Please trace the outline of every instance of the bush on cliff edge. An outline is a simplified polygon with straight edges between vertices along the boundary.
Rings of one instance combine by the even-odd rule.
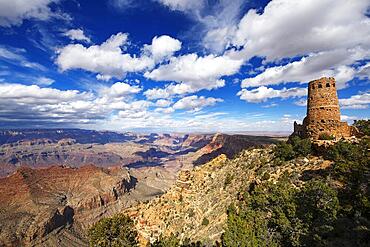
[[[128,216],[122,215],[117,215],[110,218],[106,218],[102,219],[95,224],[90,228],[88,232],[89,242],[91,247],[131,247],[138,246],[137,237],[137,231],[135,230],[134,223]]]
[[[312,149],[311,142],[309,139],[302,139],[297,136],[293,136],[295,137],[290,138],[289,142],[281,142],[277,144],[274,151],[275,151],[275,157],[283,161],[287,161],[297,157],[300,156],[307,156],[307,155],[312,153]]]

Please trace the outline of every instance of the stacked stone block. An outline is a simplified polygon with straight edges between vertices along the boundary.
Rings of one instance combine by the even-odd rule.
[[[345,122],[340,122],[340,110],[336,87],[335,79],[331,77],[330,78],[325,77],[309,82],[308,86],[307,109],[307,115],[304,119],[302,125],[294,123],[294,131],[293,135],[297,135],[303,138],[309,138],[315,140],[319,139],[324,134],[330,135],[336,138],[345,137],[349,137],[356,134],[356,129],[350,126]]]

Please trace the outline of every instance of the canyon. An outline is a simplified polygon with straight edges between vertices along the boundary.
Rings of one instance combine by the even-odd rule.
[[[86,232],[89,227],[102,218],[131,209],[160,197],[172,189],[187,172],[208,162],[222,154],[227,158],[232,158],[243,149],[266,146],[276,142],[277,138],[257,136],[214,134],[144,134],[101,132],[71,129],[62,129],[58,130],[23,130],[1,131],[0,136],[1,143],[0,150],[0,192],[2,196],[0,200],[0,244],[6,246],[87,246]]]

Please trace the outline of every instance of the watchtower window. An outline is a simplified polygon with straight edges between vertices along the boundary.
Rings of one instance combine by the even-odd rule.
[[[315,89],[315,87],[316,86],[312,85],[312,89]]]
[[[335,87],[335,83],[333,83],[333,87]]]
[[[321,123],[325,123],[325,119],[324,121],[322,118]]]
[[[322,88],[322,84],[320,84],[319,83],[318,88]]]
[[[326,87],[330,87],[330,84],[328,83],[326,83]]]

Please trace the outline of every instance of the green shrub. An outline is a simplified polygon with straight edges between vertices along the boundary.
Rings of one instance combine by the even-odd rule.
[[[333,231],[335,222],[337,218],[337,214],[339,210],[339,202],[336,191],[324,182],[320,181],[309,181],[297,195],[297,217],[303,222],[306,227],[305,232],[301,234],[300,241],[302,246],[327,246],[328,244],[327,235]]]
[[[333,226],[336,221],[339,208],[339,202],[336,191],[329,186],[325,182],[315,181],[307,182],[302,189],[295,189],[288,178],[284,177],[275,184],[271,183],[267,183],[256,187],[254,191],[246,197],[244,201],[240,202],[236,208],[233,204],[229,207],[228,214],[227,227],[222,237],[222,246],[326,246],[325,233],[333,231]]]
[[[188,216],[191,218],[195,216],[195,213],[193,209],[192,208],[188,210]]]
[[[150,245],[150,246],[155,247],[177,247],[181,246],[180,243],[180,241],[175,235],[171,234],[171,236],[167,237],[165,237],[161,236],[160,238]]]
[[[221,242],[222,246],[229,247],[265,247],[272,246],[270,247],[278,246],[274,240],[269,237],[267,222],[262,212],[258,210],[237,210],[233,204],[229,207],[228,212],[227,227],[222,235]]]
[[[312,152],[312,147],[311,142],[308,138],[306,139],[302,139],[297,136],[295,136],[290,139],[290,142],[292,146],[296,156],[306,156]]]
[[[312,180],[307,182],[300,192],[298,193],[297,198],[298,201],[304,202],[304,204],[298,204],[298,212],[299,216],[305,223],[310,225],[314,224],[316,225],[325,224],[335,221],[337,213],[339,209],[339,202],[337,197],[337,193],[334,189],[329,186],[324,182]]]
[[[335,138],[335,137],[327,133],[321,133],[319,136],[319,140],[334,140]]]
[[[310,245],[309,241],[318,243],[322,243],[311,236],[315,236],[320,240],[322,239],[321,234],[317,229],[324,226],[329,226],[334,222],[338,209],[338,199],[335,191],[323,183],[307,183],[301,191],[293,188],[289,180],[283,179],[276,184],[270,183],[257,187],[247,199],[236,207],[231,205],[228,210],[228,216],[227,227],[222,236],[222,246],[310,246],[316,246],[315,244]]]
[[[168,237],[164,237],[162,236],[157,240],[153,243],[149,245],[152,247],[203,247],[204,245],[200,242],[191,242],[190,239],[185,239],[182,244],[180,240],[180,239],[175,236],[175,235],[172,234]]]
[[[209,225],[209,220],[208,219],[204,217],[202,221],[202,225],[207,226]]]
[[[370,120],[358,120],[354,122],[354,126],[359,130],[359,132],[365,135],[370,136]]]
[[[284,175],[275,184],[271,182],[264,182],[253,187],[246,187],[240,200],[231,205],[228,210],[227,226],[222,236],[222,246],[368,246],[370,235],[370,157],[369,153],[370,147],[370,138],[363,138],[359,143],[355,144],[344,142],[337,142],[325,155],[334,162],[333,166],[327,169],[324,175],[317,176],[298,187],[292,175]],[[289,144],[295,153],[298,153],[297,145],[303,140],[293,139]],[[280,151],[285,149],[287,144],[279,145]]]
[[[370,183],[369,179],[370,169],[370,157],[369,153],[370,147],[370,138],[363,138],[360,143],[356,144],[341,141],[337,143],[327,152],[326,158],[335,161],[332,170],[332,176],[344,185],[342,192],[342,200],[343,208],[346,208],[347,213],[352,214],[356,212],[362,212],[362,214],[370,217],[370,204],[369,200],[370,196]]]
[[[294,242],[298,240],[289,241],[289,239],[297,238],[293,226],[295,221],[291,218],[295,216],[295,210],[296,206],[294,202],[294,198],[295,190],[287,181],[281,181],[277,184],[267,183],[261,186],[257,186],[251,194],[247,193],[245,200],[236,206],[231,205],[228,210],[228,214],[227,227],[222,236],[222,246],[279,246],[283,242]]]
[[[275,158],[280,159],[278,160],[286,161],[290,160],[299,156],[307,156],[307,155],[312,153],[312,148],[311,141],[308,139],[302,139],[298,136],[294,136],[290,138],[288,142],[281,142],[277,144],[274,150],[275,154]]]
[[[224,185],[224,189],[226,189],[226,188],[230,183],[231,185],[231,183],[233,179],[233,175],[232,175],[229,173],[228,173],[225,178]]]
[[[89,229],[88,234],[90,246],[95,247],[132,247],[138,245],[137,238],[137,233],[135,229],[133,221],[127,216],[123,215],[117,215],[110,218],[105,218],[99,221],[95,224]]]
[[[284,161],[287,161],[292,159],[295,157],[295,153],[292,145],[285,142],[281,142],[277,144],[274,150],[275,154],[275,157]]]
[[[263,180],[268,180],[270,177],[270,175],[268,171],[267,171],[263,174],[262,179]]]
[[[361,162],[368,150],[366,150],[366,145],[367,147],[366,140],[368,139],[363,139],[361,143],[359,144],[353,144],[348,142],[342,141],[340,141],[331,147],[327,152],[325,156],[326,159],[332,160],[336,162],[349,162],[347,161],[353,162],[353,161],[357,162]]]

